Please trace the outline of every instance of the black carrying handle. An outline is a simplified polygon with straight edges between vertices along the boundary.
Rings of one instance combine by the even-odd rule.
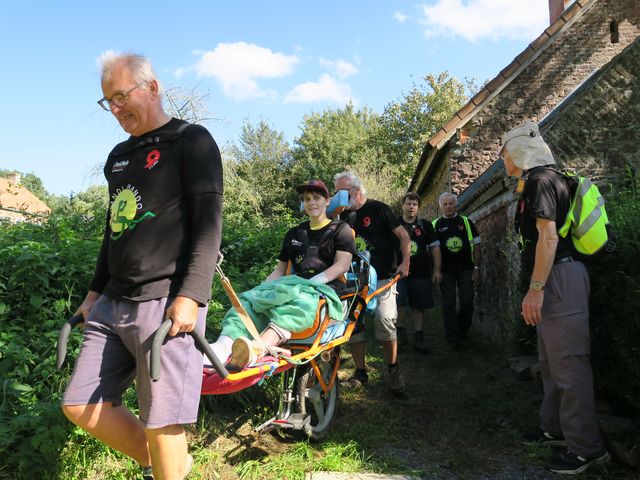
[[[69,336],[72,329],[74,327],[78,324],[84,322],[84,318],[82,314],[77,314],[71,318],[64,324],[59,333],[57,343],[57,362],[56,364],[58,369],[62,368],[65,362],[67,350],[67,345]]]
[[[156,331],[153,337],[152,345],[150,355],[150,375],[153,381],[157,381],[160,377],[161,365],[161,347],[172,325],[172,320],[167,318]],[[194,339],[196,347],[205,354],[219,374],[222,378],[226,378],[229,373],[226,368],[213,351],[205,338],[201,333],[194,329],[189,333]]]

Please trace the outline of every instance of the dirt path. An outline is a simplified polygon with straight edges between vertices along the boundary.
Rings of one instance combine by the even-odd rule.
[[[543,447],[522,446],[518,441],[522,432],[535,427],[542,391],[538,381],[519,381],[508,366],[506,356],[474,331],[460,350],[454,350],[443,340],[443,333],[438,321],[433,323],[427,337],[431,352],[427,355],[416,352],[409,346],[400,349],[399,361],[408,387],[409,399],[399,401],[388,394],[380,348],[376,349],[376,363],[371,364],[373,381],[366,391],[343,392],[340,417],[336,420],[338,425],[351,424],[349,428],[338,427],[333,435],[356,438],[364,449],[384,461],[421,474],[423,478],[444,479],[557,479],[562,477],[544,470],[544,466],[553,450]],[[594,468],[581,478],[637,478],[634,473],[615,463],[603,469]],[[350,361],[344,367],[352,366]]]
[[[408,386],[408,399],[399,400],[389,395],[380,347],[370,341],[369,350],[370,385],[365,389],[340,390],[339,409],[326,442],[340,443],[355,442],[366,460],[367,470],[376,473],[399,474],[428,479],[463,479],[486,480],[521,479],[558,479],[563,477],[545,471],[544,466],[553,450],[542,447],[522,446],[518,440],[522,432],[536,425],[537,411],[541,398],[541,389],[537,381],[519,381],[508,366],[505,355],[472,330],[470,337],[462,349],[454,351],[445,343],[439,321],[431,324],[426,337],[432,353],[426,355],[414,352],[410,345],[401,349],[399,359],[402,371]],[[210,478],[239,478],[233,469],[243,462],[285,452],[293,445],[270,435],[253,436],[245,417],[240,415],[232,429],[237,434],[218,437],[214,442],[217,452],[226,452],[224,460],[217,463],[216,474]],[[637,475],[616,462],[606,467],[593,467],[581,479],[637,479]],[[339,377],[346,380],[352,372],[353,364],[348,353],[343,351],[343,366]],[[220,418],[221,423],[227,422],[225,430],[229,432],[228,419]]]

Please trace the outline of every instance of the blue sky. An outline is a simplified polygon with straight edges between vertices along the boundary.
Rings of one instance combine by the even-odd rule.
[[[88,173],[104,161],[111,147],[127,137],[109,113],[102,111],[96,102],[102,96],[96,60],[106,50],[141,53],[149,57],[165,87],[180,87],[208,94],[206,107],[212,120],[205,123],[222,148],[237,140],[243,121],[267,121],[273,129],[283,132],[291,144],[299,134],[303,115],[342,106],[347,102],[379,112],[389,103],[397,100],[426,74],[447,71],[458,79],[475,78],[480,83],[492,78],[548,26],[548,0],[399,0],[247,1],[113,1],[109,2],[24,0],[0,3],[0,49],[3,66],[0,78],[0,168],[36,173],[50,192],[62,195],[80,191],[101,180]]]

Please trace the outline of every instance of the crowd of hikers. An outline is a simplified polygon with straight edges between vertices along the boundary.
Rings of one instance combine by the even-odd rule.
[[[68,419],[109,446],[136,460],[145,479],[183,480],[193,466],[183,425],[196,423],[202,378],[203,357],[188,333],[195,328],[203,332],[221,238],[223,184],[220,151],[207,129],[171,117],[163,110],[160,84],[149,61],[140,55],[108,53],[102,58],[100,107],[110,112],[130,138],[112,148],[103,167],[111,199],[103,240],[89,292],[77,311],[84,317],[84,336],[81,349],[63,399],[63,410]],[[367,249],[380,286],[395,283],[378,295],[373,324],[375,338],[382,343],[390,391],[399,398],[407,394],[398,362],[398,342],[405,343],[409,329],[414,350],[428,353],[424,332],[424,312],[433,306],[433,285],[440,285],[446,339],[454,350],[463,345],[473,317],[474,283],[480,279],[480,236],[472,220],[457,213],[456,195],[445,191],[439,198],[442,217],[429,221],[419,218],[420,198],[415,192],[403,195],[401,217],[396,216],[388,205],[367,197],[366,188],[356,174],[347,170],[334,176],[334,191],[348,192],[348,207],[334,220],[327,215],[331,195],[324,181],[316,178],[296,187],[308,220],[289,230],[283,240],[275,269],[253,293],[288,302],[295,287],[295,300],[303,303],[306,290],[319,290],[342,310],[332,287],[348,271],[357,252]],[[555,160],[534,122],[529,121],[505,134],[499,154],[508,175],[520,179],[516,224],[523,241],[523,265],[531,281],[521,305],[523,322],[536,327],[544,392],[539,430],[527,433],[523,440],[566,447],[553,455],[547,467],[555,473],[574,474],[609,459],[595,415],[588,318],[589,277],[583,263],[574,256],[570,237],[558,236],[571,205],[570,191],[562,176],[553,167]],[[243,324],[231,313],[226,316],[213,351],[226,363],[241,368],[252,364],[268,349],[286,342],[292,333],[308,328],[308,319],[286,314],[259,324],[260,342],[250,340]],[[160,379],[152,382],[149,373],[150,338],[166,317],[174,322],[164,345]],[[368,384],[364,331],[361,327],[348,341],[356,370],[346,384]],[[135,380],[139,410],[137,417],[123,405],[122,396]]]

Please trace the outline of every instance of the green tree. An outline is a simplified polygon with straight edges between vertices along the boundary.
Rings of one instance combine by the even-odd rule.
[[[252,125],[246,120],[243,125],[239,143],[231,145],[225,156],[225,178],[225,186],[229,188],[225,194],[225,208],[239,208],[242,212],[245,208],[237,203],[247,202],[251,205],[257,206],[262,214],[268,216],[279,211],[284,199],[291,194],[287,180],[287,169],[290,162],[290,148],[284,137],[283,133],[273,130],[266,121],[261,121],[256,125]],[[233,191],[233,196],[229,195]]]
[[[424,83],[415,84],[409,92],[403,94],[399,100],[391,103],[386,106],[380,118],[380,130],[376,136],[377,145],[384,153],[389,162],[398,166],[399,181],[405,186],[414,172],[417,162],[428,139],[461,108],[467,99],[465,91],[465,84],[450,76],[448,72],[443,72],[437,75],[429,74],[424,77]],[[474,89],[473,82],[467,82],[466,89]]]
[[[341,109],[328,109],[321,113],[313,113],[304,117],[301,127],[302,135],[294,141],[295,145],[292,151],[293,161],[290,168],[290,174],[293,181],[300,183],[312,178],[317,178],[327,182],[329,187],[335,173],[358,166],[374,171],[384,163],[378,150],[372,146],[372,139],[378,129],[379,115],[367,108],[357,110],[350,104]]]

